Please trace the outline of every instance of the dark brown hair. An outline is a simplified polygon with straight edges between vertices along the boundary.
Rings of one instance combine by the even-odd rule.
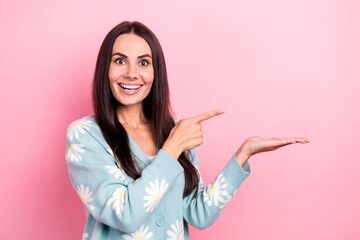
[[[157,148],[161,149],[169,134],[175,124],[172,114],[169,96],[169,91],[165,61],[161,46],[153,32],[140,22],[133,22],[125,21],[114,27],[107,35],[103,41],[98,55],[93,82],[92,91],[93,106],[96,120],[107,142],[111,148],[118,163],[124,170],[126,174],[134,179],[140,178],[141,174],[140,169],[130,148],[129,141],[126,130],[119,121],[116,113],[116,109],[119,103],[112,94],[109,81],[108,74],[114,42],[119,35],[127,33],[132,33],[144,38],[151,48],[154,73],[154,79],[152,87],[148,95],[143,101],[144,116],[152,122],[155,130]],[[188,196],[194,189],[198,190],[199,176],[197,170],[192,164],[188,157],[188,152],[183,152],[178,159],[184,170],[185,178],[185,183],[184,196]]]

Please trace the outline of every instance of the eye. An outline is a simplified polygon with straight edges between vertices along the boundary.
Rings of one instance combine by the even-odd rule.
[[[146,60],[141,60],[139,63],[139,65],[144,66],[146,66],[150,63]]]
[[[114,61],[114,62],[118,64],[125,64],[125,60],[123,58],[119,58]]]

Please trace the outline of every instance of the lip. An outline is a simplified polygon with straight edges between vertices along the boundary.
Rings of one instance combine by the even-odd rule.
[[[141,87],[142,89],[143,84],[129,83],[118,83],[118,85],[121,91],[127,95],[133,95],[140,91]],[[136,86],[141,86],[138,89],[134,90],[130,90],[122,88],[121,85]]]
[[[138,85],[142,86],[144,84],[140,83],[132,83],[122,82],[118,82],[119,86],[120,84],[125,85],[132,85],[130,86]]]

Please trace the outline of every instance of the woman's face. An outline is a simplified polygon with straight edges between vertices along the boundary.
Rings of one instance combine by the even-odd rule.
[[[151,49],[147,42],[140,36],[131,33],[129,34],[122,34],[118,36],[113,45],[112,56],[108,74],[110,82],[110,87],[113,95],[117,100],[120,103],[125,106],[138,104],[142,104],[142,102],[150,92],[154,77],[154,73],[152,60]]]

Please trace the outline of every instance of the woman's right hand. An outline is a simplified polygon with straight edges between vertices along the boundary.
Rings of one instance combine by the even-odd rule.
[[[182,152],[195,148],[203,143],[203,136],[201,128],[201,122],[209,119],[220,114],[224,113],[224,110],[218,109],[201,114],[197,116],[185,119],[179,120],[170,133],[168,138],[163,145],[162,149],[169,153],[174,159],[178,159]]]

